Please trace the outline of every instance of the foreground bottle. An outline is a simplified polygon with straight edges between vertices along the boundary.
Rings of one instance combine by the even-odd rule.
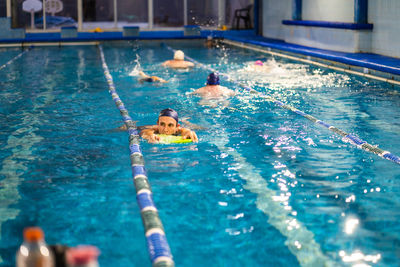
[[[47,245],[44,240],[44,235],[42,230],[38,227],[30,227],[25,229],[24,230],[24,242],[20,247],[17,253],[16,262],[16,267],[54,267],[54,257],[52,253]]]

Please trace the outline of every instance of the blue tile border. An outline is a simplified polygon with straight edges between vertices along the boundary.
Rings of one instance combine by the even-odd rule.
[[[46,33],[26,33],[25,38],[0,39],[0,43],[18,43],[41,42],[74,42],[95,41],[118,40],[130,40],[135,39],[146,40],[155,39],[153,40],[162,39],[194,39],[205,38],[210,35],[216,38],[222,38],[230,36],[255,36],[253,30],[228,31],[214,30],[201,30],[199,36],[184,36],[184,30],[178,30],[176,31],[140,31],[139,36],[123,36],[123,31],[117,32],[78,32],[77,38],[62,38],[60,32]],[[188,25],[187,29],[199,29],[196,27],[189,27],[192,25]]]

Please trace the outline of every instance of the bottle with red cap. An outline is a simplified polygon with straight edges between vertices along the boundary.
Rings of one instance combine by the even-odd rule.
[[[67,266],[70,267],[99,267],[98,260],[97,260],[100,253],[98,249],[94,246],[84,245],[80,245],[82,246],[72,247],[74,248],[69,248],[66,253],[66,258]]]
[[[54,267],[54,257],[51,251],[47,245],[44,240],[44,234],[41,228],[37,227],[29,227],[24,229],[24,233],[23,234],[24,238],[24,242],[20,247],[17,253],[16,260],[16,267]]]

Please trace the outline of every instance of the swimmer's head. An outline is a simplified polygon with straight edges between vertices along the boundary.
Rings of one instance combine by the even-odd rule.
[[[175,110],[168,108],[161,111],[157,122],[158,128],[160,134],[164,134],[171,135],[176,134],[179,128],[178,119],[178,114]]]
[[[165,116],[173,118],[176,122],[178,125],[178,113],[174,110],[170,108],[168,108],[163,110],[162,110],[159,115],[159,117]]]
[[[174,60],[184,60],[184,54],[181,50],[177,50],[176,52],[175,50],[174,56]]]
[[[219,77],[217,73],[216,73],[213,72],[209,74],[207,78],[207,85],[218,85],[220,84]]]
[[[259,66],[263,66],[263,62],[261,60],[257,60],[257,62],[256,60],[254,64]]]

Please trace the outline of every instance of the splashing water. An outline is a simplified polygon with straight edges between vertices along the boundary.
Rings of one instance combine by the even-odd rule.
[[[263,63],[263,66],[256,66],[253,61],[245,63],[245,67],[241,69],[237,70],[229,74],[237,77],[241,80],[249,80],[249,78],[254,81],[259,85],[264,85],[268,84],[269,89],[296,88],[300,87],[305,88],[317,88],[323,86],[333,87],[344,86],[349,83],[349,77],[346,75],[338,73],[324,73],[324,71],[319,69],[312,69],[307,65],[296,63],[278,63],[273,58]]]
[[[140,63],[140,58],[139,54],[136,53],[136,59],[134,60],[135,64],[135,66],[131,72],[130,71],[129,76],[138,76],[140,71],[142,70]]]

